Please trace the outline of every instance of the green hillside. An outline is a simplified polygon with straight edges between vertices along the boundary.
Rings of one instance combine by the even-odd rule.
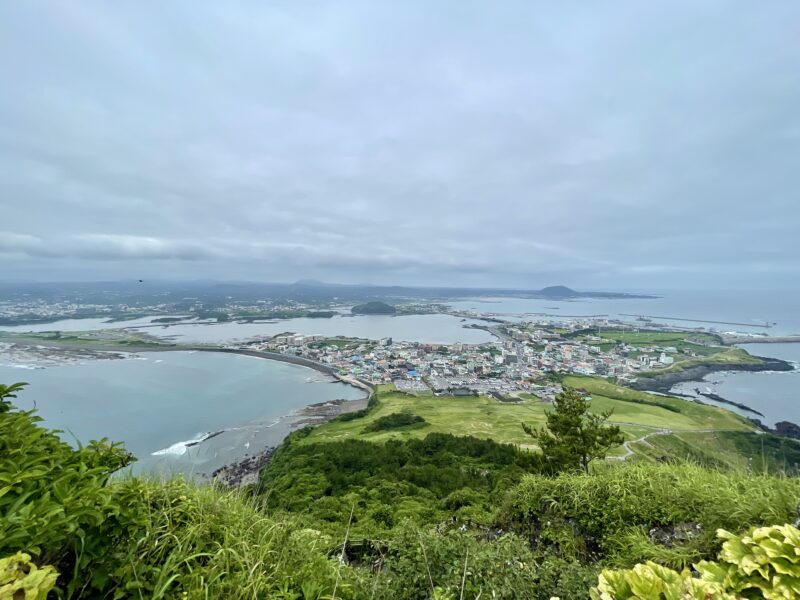
[[[523,394],[514,402],[501,402],[486,396],[472,397],[436,396],[432,393],[414,395],[396,391],[392,386],[379,386],[372,409],[360,418],[337,419],[313,430],[302,444],[358,439],[375,442],[384,442],[391,439],[407,440],[423,438],[431,433],[446,433],[471,436],[533,448],[531,439],[522,431],[521,422],[539,427],[545,424],[545,412],[551,409],[549,404],[530,394]],[[621,387],[600,378],[571,376],[564,379],[564,384],[584,390],[592,396],[592,412],[613,411],[611,421],[620,425],[627,441],[632,443],[645,437],[649,443],[656,438],[692,432],[699,434],[684,443],[701,448],[706,446],[704,435],[711,439],[717,432],[738,432],[756,437],[755,428],[749,421],[727,410],[678,398],[666,397]],[[419,416],[425,423],[411,427],[381,428],[371,431],[374,422],[396,413]],[[729,447],[720,450],[724,463],[741,464],[744,459],[739,450]],[[629,448],[642,458],[654,457],[647,444],[631,444]],[[629,449],[619,447],[612,452],[612,456],[626,456]]]
[[[756,527],[793,522],[800,493],[800,479],[779,472],[779,464],[792,464],[797,450],[786,444],[763,444],[763,474],[736,467],[731,461],[752,449],[742,440],[757,436],[725,412],[675,404],[680,413],[649,403],[653,398],[582,379],[575,382],[605,401],[655,420],[676,416],[695,429],[650,437],[628,462],[612,461],[597,465],[590,474],[544,474],[539,452],[488,438],[519,439],[511,424],[523,415],[541,415],[534,401],[491,405],[485,398],[411,397],[384,388],[366,413],[296,432],[280,447],[254,487],[231,491],[215,485],[109,476],[133,459],[120,447],[104,440],[76,450],[42,427],[35,415],[17,410],[9,403],[20,389],[0,385],[0,598],[184,598],[375,599],[587,598],[603,570],[602,589],[625,589],[627,579],[637,583],[642,571],[619,574],[602,569],[629,568],[647,559],[673,569],[717,557],[723,545],[717,527],[742,535]],[[785,527],[775,534],[793,554],[794,530]],[[701,458],[687,463],[679,455],[688,448]],[[729,428],[710,434],[701,429],[710,423]],[[424,419],[396,418],[407,409]]]

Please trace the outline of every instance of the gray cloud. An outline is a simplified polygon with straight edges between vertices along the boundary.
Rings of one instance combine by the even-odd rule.
[[[350,282],[539,286],[555,282],[587,287],[791,286],[800,276],[800,211],[795,195],[800,183],[800,47],[796,33],[800,6],[787,0],[765,6],[724,2],[619,3],[603,6],[527,2],[483,3],[390,3],[343,0],[339,2],[4,3],[0,8],[0,66],[8,83],[0,97],[0,229],[0,278],[205,277],[291,280],[308,277]]]

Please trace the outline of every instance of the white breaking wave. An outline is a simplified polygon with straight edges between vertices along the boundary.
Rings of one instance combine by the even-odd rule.
[[[202,442],[215,434],[212,433],[204,433],[190,440],[178,442],[166,448],[151,453],[152,456],[167,455],[172,455],[179,456],[185,454],[189,447],[193,446]]]

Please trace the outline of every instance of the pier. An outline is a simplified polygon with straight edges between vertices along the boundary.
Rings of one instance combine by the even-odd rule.
[[[620,313],[620,315],[630,317],[636,317],[642,319],[663,319],[667,320],[691,322],[729,325],[751,327],[770,328],[773,326],[768,323],[750,323],[734,322],[709,320],[673,317],[667,316],[659,316],[635,314]]]

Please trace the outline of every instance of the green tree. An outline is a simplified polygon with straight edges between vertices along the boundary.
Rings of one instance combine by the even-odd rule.
[[[547,426],[538,430],[522,423],[523,431],[532,436],[541,450],[546,465],[555,471],[581,471],[588,472],[591,461],[604,458],[611,448],[623,443],[624,438],[618,426],[605,424],[613,411],[608,411],[598,414],[589,412],[590,400],[574,389],[566,388],[554,399],[554,410],[546,412]]]

